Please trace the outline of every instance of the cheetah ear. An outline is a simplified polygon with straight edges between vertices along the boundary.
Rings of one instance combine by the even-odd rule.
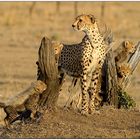
[[[35,85],[34,81],[33,83],[32,81],[31,86],[34,87]]]
[[[92,23],[95,23],[95,17],[94,16],[90,14],[91,15],[88,15],[91,20]]]
[[[124,47],[127,47],[129,43],[129,41],[124,41]]]

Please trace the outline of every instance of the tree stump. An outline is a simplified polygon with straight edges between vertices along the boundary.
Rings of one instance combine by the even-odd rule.
[[[61,87],[63,79],[63,73],[61,74],[59,74],[58,69],[58,67],[56,63],[54,49],[50,40],[46,37],[44,37],[41,42],[41,43],[38,54],[39,55],[38,62],[38,67],[39,69],[38,74],[38,78],[36,79],[44,81],[47,85],[47,90],[43,92],[41,97],[39,101],[40,106],[43,107],[50,109],[54,109],[56,105],[56,101],[57,101],[59,95],[59,91]]]
[[[112,105],[117,108],[118,106],[118,87],[117,78],[117,74],[116,70],[115,61],[112,49],[107,53],[105,64],[105,72],[106,74],[105,79],[106,87],[106,91],[105,93],[107,98],[107,102],[111,105]]]

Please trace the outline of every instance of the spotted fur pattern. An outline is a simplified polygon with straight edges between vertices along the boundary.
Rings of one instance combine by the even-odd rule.
[[[117,65],[117,71],[118,79],[118,83],[121,84],[123,79],[128,76],[131,72],[131,66],[130,68],[129,64],[125,63],[123,64]]]
[[[9,100],[5,103],[0,102],[0,107],[3,108],[4,108],[4,110],[7,116],[6,116],[4,120],[7,127],[9,127],[10,124],[17,120],[17,117],[20,115],[17,113],[22,112],[25,110],[30,110],[31,112],[31,118],[34,119],[35,114],[38,110],[37,111],[38,107],[38,103],[40,95],[45,89],[46,91],[47,85],[45,83],[39,80],[38,80],[34,82],[33,82],[30,87],[23,92],[22,92],[15,96],[11,98],[9,98]]]
[[[136,50],[135,46],[132,42],[128,41],[123,41],[125,42],[122,42],[120,46],[114,51],[115,55],[115,59],[117,72],[118,79],[118,83],[121,84],[121,81],[122,83],[123,78],[127,77],[131,72],[131,68],[129,64],[128,65],[128,61],[130,57],[130,55],[132,55],[135,51]]]
[[[128,41],[123,41],[125,42],[122,42],[118,48],[114,51],[115,55],[115,59],[116,63],[120,63],[119,64],[123,62],[127,62],[131,54],[133,54],[135,50],[136,49],[134,44],[132,42]]]
[[[93,113],[95,109],[95,105],[94,104],[96,95],[99,93],[101,85],[100,82],[102,65],[103,65],[105,58],[105,47],[106,45],[102,36],[99,31],[97,24],[93,15],[81,15],[76,18],[76,20],[72,26],[77,30],[82,31],[86,34],[81,43],[77,44],[69,45],[64,45],[63,49],[62,49],[59,61],[59,64],[61,67],[68,75],[76,77],[80,77],[82,94],[82,98],[81,105],[82,105],[81,112],[82,114],[86,115],[90,113],[91,114]]]

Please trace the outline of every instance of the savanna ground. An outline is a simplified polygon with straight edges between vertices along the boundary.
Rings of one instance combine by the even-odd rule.
[[[35,63],[38,56],[38,50],[42,37],[46,36],[50,38],[54,38],[64,43],[70,44],[73,43],[80,42],[83,36],[82,33],[74,31],[71,26],[75,18],[74,9],[74,2],[61,2],[59,13],[56,9],[56,2],[36,2],[36,3],[31,15],[29,10],[33,2],[0,2],[0,67],[1,65],[0,74],[0,100],[5,100],[21,91],[30,85],[31,82],[36,80],[36,72],[37,68]],[[103,107],[99,113],[89,117],[82,116],[77,112],[71,110],[65,111],[59,108],[54,112],[46,112],[39,124],[31,123],[25,125],[16,124],[12,130],[1,129],[0,134],[0,138],[140,138],[140,96],[139,92],[140,88],[140,79],[139,75],[140,71],[140,64],[133,74],[131,82],[127,90],[128,94],[133,97],[137,104],[137,110],[122,110],[124,109],[117,110],[110,107]],[[114,35],[115,47],[123,40],[129,40],[137,43],[140,39],[140,20],[139,16],[140,10],[140,2],[105,2],[105,6],[104,21],[111,29]],[[78,2],[78,14],[94,14],[97,18],[101,19],[101,2]],[[58,101],[59,106],[63,106],[67,99],[67,88],[70,82],[67,82],[63,93],[60,97]]]

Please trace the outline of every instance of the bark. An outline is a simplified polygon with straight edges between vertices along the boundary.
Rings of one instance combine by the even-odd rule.
[[[118,88],[117,75],[115,63],[113,52],[114,51],[110,50],[107,55],[106,58],[105,66],[106,70],[105,68],[106,73],[105,71],[106,75],[105,78],[107,79],[105,80],[106,86],[106,91],[105,93],[107,97],[107,102],[111,105],[112,105],[117,108],[118,106]]]
[[[44,37],[41,42],[41,43],[38,54],[39,55],[38,64],[38,78],[36,79],[44,81],[47,85],[47,90],[43,92],[41,97],[39,101],[40,106],[43,107],[47,108],[51,108],[51,109],[55,107],[59,94],[59,90],[60,90],[62,84],[63,74],[61,76],[58,72],[58,68],[56,63],[54,49],[50,40],[46,37]]]

